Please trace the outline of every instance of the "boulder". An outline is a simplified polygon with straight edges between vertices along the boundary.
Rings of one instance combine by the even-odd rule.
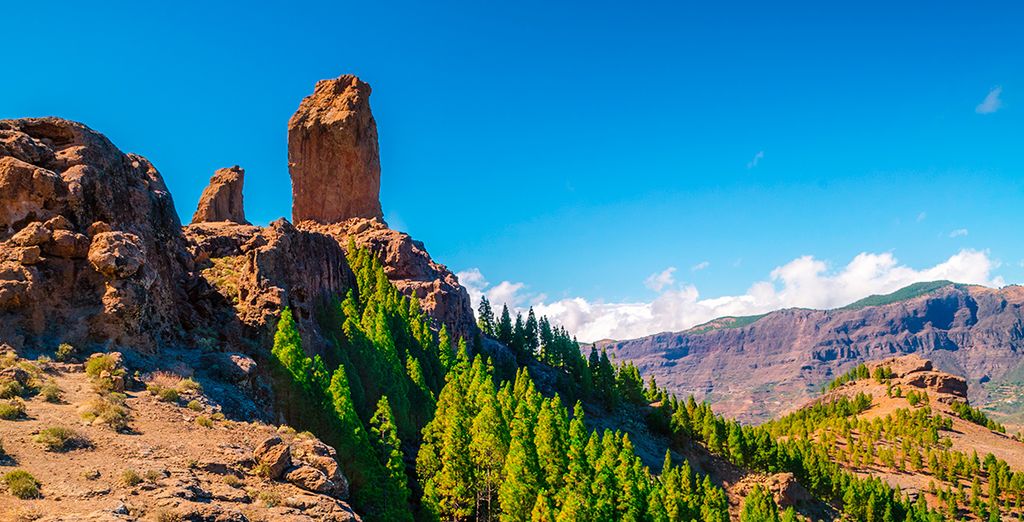
[[[26,247],[31,246],[37,246],[46,243],[51,239],[53,234],[51,230],[39,222],[32,222],[14,235],[10,240],[20,246]]]
[[[211,178],[209,184],[202,194],[197,209],[192,218],[192,223],[217,222],[230,222],[249,225],[245,218],[243,200],[244,170],[237,165],[232,167],[217,170]]]
[[[257,366],[256,362],[251,358],[242,354],[236,353],[211,352],[203,355],[200,362],[214,375],[233,383],[243,382],[249,380],[255,373]]]
[[[253,453],[254,460],[260,465],[266,466],[268,479],[277,479],[281,478],[292,463],[290,449],[289,445],[284,443],[280,438],[275,436],[267,439],[260,443],[256,448]]]
[[[101,232],[94,236],[88,251],[88,260],[96,271],[111,279],[123,279],[132,276],[141,268],[145,261],[145,252],[142,245],[142,240],[134,234],[123,232]]]
[[[371,86],[352,75],[344,75],[338,78],[318,82],[312,94],[304,99],[288,124],[288,155],[293,194],[292,218],[296,222],[310,220],[322,223],[336,223],[352,217],[383,218],[379,197],[380,187],[380,168],[377,129],[370,107]]]

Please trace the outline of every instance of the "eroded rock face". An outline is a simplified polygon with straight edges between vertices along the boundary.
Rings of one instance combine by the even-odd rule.
[[[245,219],[243,199],[244,170],[237,165],[232,167],[217,170],[210,180],[209,184],[202,194],[197,209],[192,218],[192,223],[215,222],[231,222],[241,224],[249,224]]]
[[[26,341],[112,342],[146,349],[181,335],[182,328],[196,321],[187,294],[192,268],[172,199],[159,173],[148,161],[137,155],[121,153],[107,138],[81,124],[55,118],[0,120],[0,253],[0,339],[19,347]]]
[[[356,283],[342,248],[333,237],[318,232],[298,229],[286,220],[280,218],[265,228],[228,224],[200,224],[187,227],[185,233],[189,239],[196,259],[200,261],[203,276],[235,303],[236,316],[246,325],[265,335],[272,335],[275,322],[285,307],[291,309],[301,331],[305,347],[311,354],[320,353],[328,346],[315,319],[316,310],[334,298],[342,298]]]
[[[288,156],[293,192],[293,222],[310,220],[322,223],[335,223],[353,217],[379,218],[383,216],[379,199],[380,185],[380,167],[377,130],[369,105],[370,86],[353,75],[345,75],[333,80],[323,80],[317,83],[313,94],[305,98],[289,122],[288,137]]]
[[[350,237],[357,246],[368,248],[379,258],[390,281],[404,294],[418,299],[422,309],[436,321],[438,327],[445,324],[452,334],[472,342],[477,329],[469,295],[465,288],[461,286],[456,276],[445,266],[432,259],[421,242],[413,240],[408,234],[390,229],[382,221],[375,219],[351,219],[344,222],[330,225],[323,225],[308,221],[298,224],[298,228],[332,236],[339,244],[347,247]]]

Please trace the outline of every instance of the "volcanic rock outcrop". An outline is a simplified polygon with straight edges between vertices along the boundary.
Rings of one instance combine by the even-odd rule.
[[[192,223],[211,222],[231,222],[241,224],[249,224],[245,219],[243,199],[244,170],[237,165],[229,168],[218,169],[211,178],[209,184],[202,194],[197,209],[192,218]]]
[[[379,218],[383,216],[379,199],[380,185],[380,167],[377,130],[369,105],[371,86],[351,75],[345,75],[336,79],[319,81],[313,94],[305,98],[289,122],[288,137],[288,158],[293,190],[293,221],[297,223],[307,219],[321,223],[335,223],[353,217]]]
[[[431,259],[422,243],[411,238],[408,234],[390,229],[379,220],[354,218],[344,222],[330,225],[322,225],[309,221],[297,224],[300,229],[313,231],[334,237],[342,245],[347,245],[350,238],[358,247],[367,248],[379,258],[389,279],[403,294],[417,298],[422,309],[440,324],[444,324],[453,335],[471,340],[477,331],[468,290],[461,286],[456,276],[445,266]]]
[[[1019,354],[1024,348],[1024,287],[1010,286],[999,289],[948,283],[924,294],[871,306],[852,306],[831,310],[785,309],[739,323],[724,319],[716,322],[714,327],[697,327],[684,332],[664,333],[633,340],[598,342],[619,360],[632,360],[646,376],[654,376],[658,383],[683,397],[692,394],[699,400],[708,400],[718,412],[749,422],[764,421],[815,395],[821,385],[860,363],[913,352],[932,360],[938,370],[968,377],[971,402],[981,406],[999,399],[991,393],[1020,393],[1021,387],[1012,376],[1024,370]],[[952,393],[961,389],[955,382],[929,382],[925,384],[946,387]]]
[[[105,137],[81,124],[55,118],[0,120],[0,328],[0,340],[18,347],[27,340],[50,341],[90,339],[131,345],[145,349],[178,337],[182,327],[195,324],[196,319],[188,295],[193,264],[183,239],[172,199],[158,171],[144,157],[120,152]]]

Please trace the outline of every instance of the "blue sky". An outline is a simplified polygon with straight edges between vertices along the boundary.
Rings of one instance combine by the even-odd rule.
[[[185,1],[172,7],[140,7],[139,3],[20,2],[5,7],[5,39],[12,43],[0,88],[0,117],[54,115],[79,120],[108,135],[120,148],[149,157],[163,174],[186,221],[213,169],[240,163],[247,171],[246,211],[259,224],[291,214],[286,157],[286,121],[317,80],[353,72],[371,84],[381,143],[382,199],[388,222],[425,242],[434,257],[470,277],[474,293],[514,289],[513,305],[539,304],[577,328],[594,326],[554,305],[560,301],[651,306],[667,292],[682,291],[694,299],[755,295],[751,288],[766,281],[782,296],[793,282],[776,270],[808,255],[825,265],[816,276],[839,279],[859,253],[892,257],[868,282],[831,292],[829,300],[769,299],[758,306],[828,303],[942,272],[994,283],[1024,280],[1019,229],[1024,183],[1021,7],[1013,3],[951,2],[807,4],[544,2],[507,2],[240,3],[209,7]],[[649,322],[611,336],[685,326],[705,316],[690,314],[684,321]],[[966,251],[957,270],[929,271]]]

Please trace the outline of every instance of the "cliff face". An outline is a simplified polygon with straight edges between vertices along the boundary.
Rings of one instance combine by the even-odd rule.
[[[878,306],[830,310],[787,309],[771,313],[751,323],[738,328],[723,327],[659,334],[634,340],[599,342],[618,358],[636,362],[645,375],[654,375],[660,384],[681,395],[692,394],[713,404],[717,411],[749,422],[766,420],[811,397],[822,384],[862,362],[912,352],[931,359],[939,370],[965,376],[971,384],[971,402],[983,405],[991,399],[995,386],[1011,378],[1024,364],[1024,311],[1024,288],[1014,286],[998,290],[982,287],[951,284],[921,296]]]
[[[144,157],[122,153],[100,134],[81,124],[54,118],[0,121],[0,304],[0,340],[19,347],[27,340],[94,340],[135,346],[144,349],[179,338],[182,330],[200,321],[189,301],[193,267],[170,196],[160,174]]]

